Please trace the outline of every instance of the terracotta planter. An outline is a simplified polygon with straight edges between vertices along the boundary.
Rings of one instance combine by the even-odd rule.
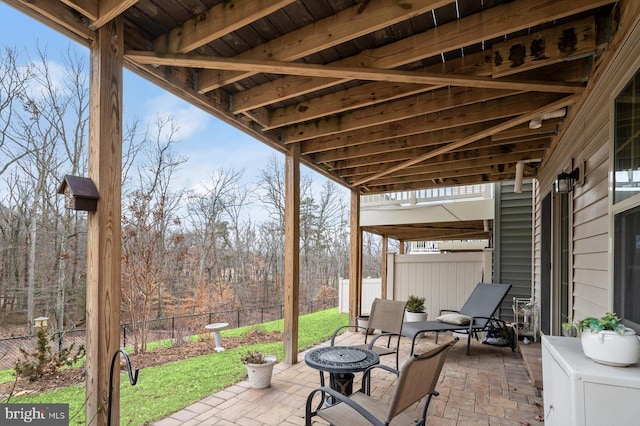
[[[269,387],[271,380],[273,368],[277,358],[273,355],[265,355],[267,362],[262,364],[246,364],[249,382],[252,388],[260,389]]]
[[[623,367],[636,363],[640,358],[640,341],[634,330],[627,328],[624,335],[620,335],[613,331],[601,331],[597,333],[592,333],[587,329],[583,330],[581,338],[583,351],[586,356],[599,363],[612,366]]]

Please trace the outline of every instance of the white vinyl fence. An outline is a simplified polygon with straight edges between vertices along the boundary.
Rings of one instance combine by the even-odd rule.
[[[434,254],[417,254],[399,255],[392,253],[388,255],[387,266],[388,298],[396,300],[407,300],[410,295],[426,297],[426,304],[429,319],[434,319],[441,309],[457,309],[461,307],[478,282],[491,282],[491,251],[477,252]],[[363,280],[362,299],[362,314],[368,314],[374,297],[381,297],[381,278],[367,278]],[[349,279],[339,279],[339,306],[340,312],[349,313]]]

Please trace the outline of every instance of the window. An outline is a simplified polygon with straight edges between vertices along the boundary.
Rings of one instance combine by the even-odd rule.
[[[614,217],[614,248],[613,252],[614,284],[613,309],[624,321],[626,325],[640,332],[640,201],[640,167],[640,71],[638,71],[615,100],[615,117],[613,165],[613,201],[615,205],[622,201],[635,198],[620,206]]]
[[[640,193],[640,72],[637,72],[631,80],[615,100],[615,126],[614,149],[614,204]]]
[[[614,254],[614,309],[617,314],[624,319],[626,325],[635,329],[640,332],[640,206],[617,215],[615,219],[615,230],[614,239],[615,243]]]

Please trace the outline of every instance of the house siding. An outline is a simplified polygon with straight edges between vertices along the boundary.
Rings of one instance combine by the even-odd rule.
[[[596,75],[599,83],[588,87],[589,94],[574,117],[570,117],[555,151],[546,163],[539,177],[539,192],[535,194],[536,204],[534,208],[534,293],[540,295],[541,269],[541,201],[551,190],[555,178],[572,158],[575,166],[585,161],[585,183],[574,187],[571,194],[572,224],[572,274],[571,278],[572,294],[572,314],[575,319],[591,316],[600,316],[612,307],[612,274],[610,264],[610,233],[612,217],[609,190],[609,174],[611,167],[610,153],[613,133],[612,112],[613,98],[640,67],[640,45],[639,2],[621,2],[622,13],[619,29],[609,46],[612,51],[603,55],[603,62],[597,65]],[[620,37],[628,31],[628,38],[620,45]]]
[[[514,193],[514,182],[502,182],[496,190],[496,214],[495,227],[496,243],[494,260],[495,264],[494,273],[494,281],[500,283],[511,284],[512,288],[502,302],[500,314],[501,318],[513,321],[513,297],[530,298],[532,283],[532,191],[533,185],[532,181],[528,180],[522,183],[522,193]]]

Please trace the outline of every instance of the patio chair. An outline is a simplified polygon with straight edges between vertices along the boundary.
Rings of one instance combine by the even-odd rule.
[[[416,338],[424,332],[436,332],[435,343],[437,343],[439,332],[454,331],[467,334],[467,355],[470,355],[470,347],[472,334],[477,337],[478,332],[486,330],[494,314],[512,286],[508,284],[499,284],[479,283],[475,288],[459,311],[445,309],[440,311],[439,320],[412,322],[404,322],[401,334],[412,339],[411,350],[410,354],[413,354]]]
[[[388,300],[376,298],[373,303],[370,312],[368,327],[364,334],[364,343],[359,345],[352,345],[371,350],[381,356],[396,353],[396,369],[399,369],[399,348],[406,304],[406,301],[400,301]],[[359,329],[358,325],[348,325],[337,328],[334,332],[331,338],[331,346],[334,346],[335,339],[339,332],[346,328],[352,328]],[[369,342],[369,330],[380,330],[380,334],[375,334]],[[387,336],[386,346],[378,344],[378,340]],[[396,340],[395,345],[391,345],[392,338]]]
[[[414,425],[424,425],[426,421],[427,410],[432,396],[439,395],[435,389],[447,352],[459,340],[457,338],[446,344],[441,345],[423,354],[411,357],[399,371],[383,365],[375,365],[365,371],[360,391],[355,392],[348,397],[328,387],[322,387],[315,389],[308,395],[305,414],[305,424],[310,426],[312,417],[318,416],[333,425],[346,425],[350,426],[365,425],[389,425],[393,420],[393,424]],[[398,377],[393,396],[387,402],[370,396],[370,389],[371,371],[376,368],[380,368],[395,373]],[[419,401],[426,396],[422,412],[422,416],[418,419],[404,411]],[[322,396],[320,404],[314,412],[312,408],[314,397],[319,392]],[[323,406],[323,402],[327,400],[327,396],[332,396],[337,403]]]

